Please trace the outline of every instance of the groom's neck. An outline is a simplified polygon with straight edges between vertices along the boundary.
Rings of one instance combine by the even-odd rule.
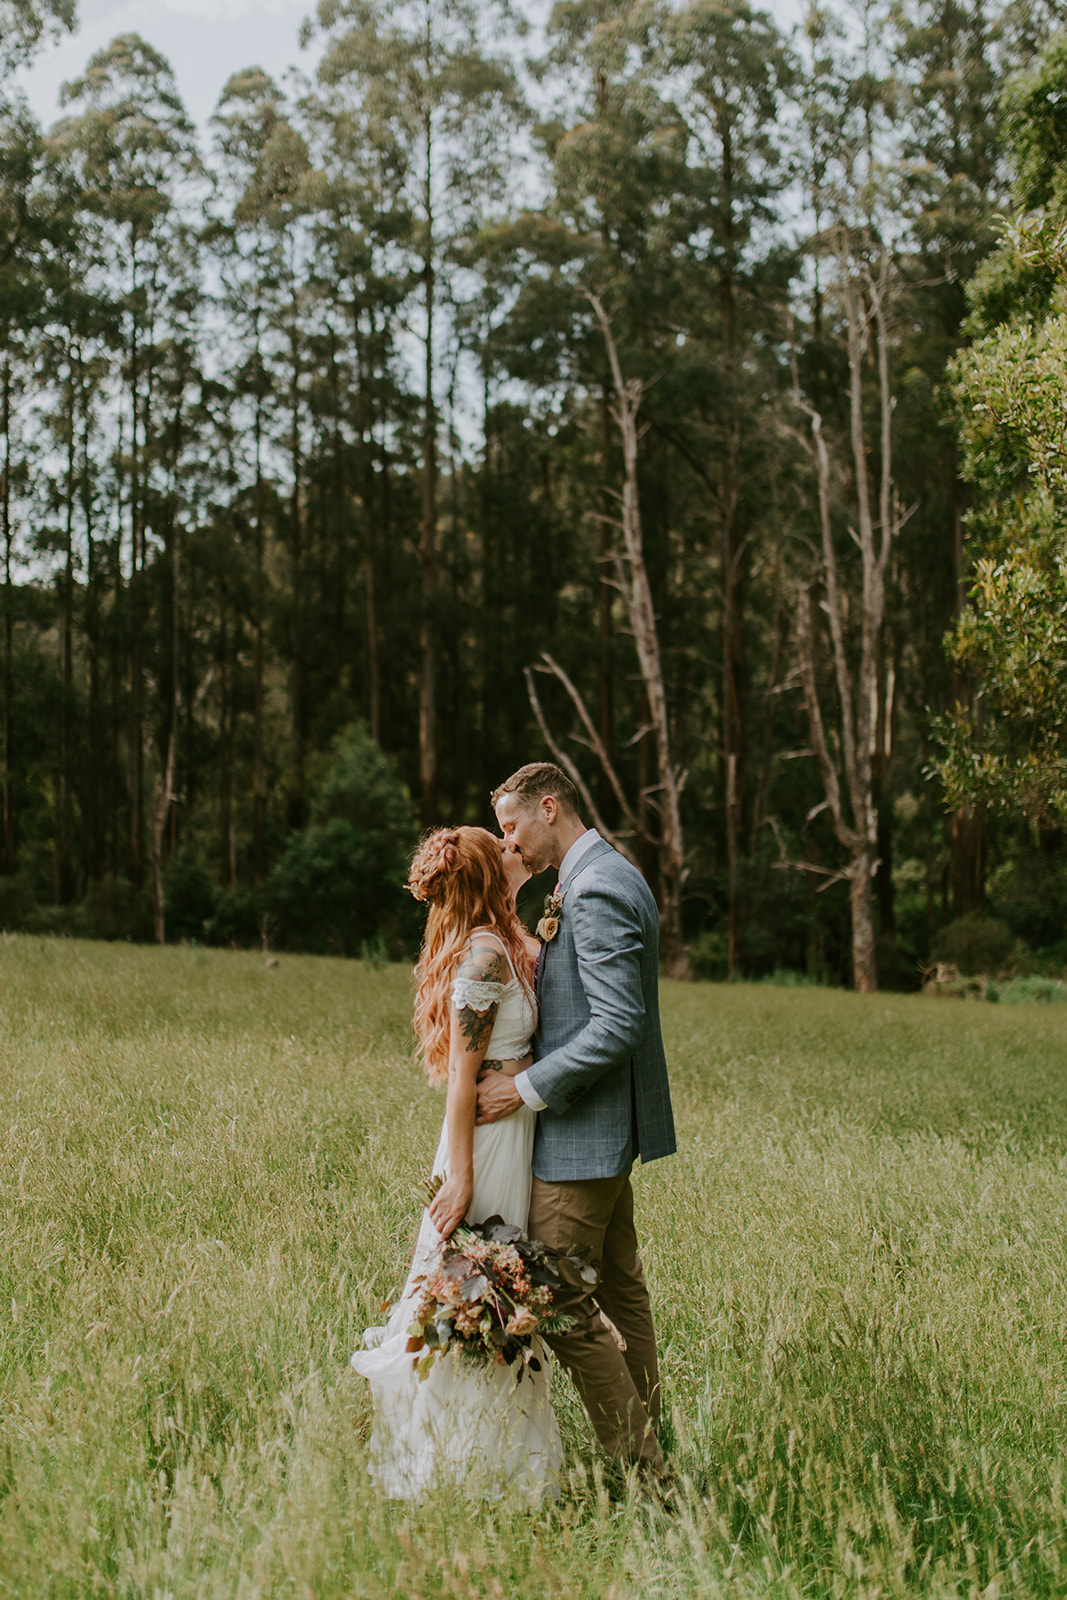
[[[558,872],[569,849],[587,831],[586,826],[579,817],[572,818],[558,818],[554,832],[555,854],[551,864]]]

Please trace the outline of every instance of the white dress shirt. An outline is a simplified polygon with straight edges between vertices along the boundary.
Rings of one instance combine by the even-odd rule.
[[[588,850],[601,837],[595,828],[589,828],[573,843],[566,853],[560,865],[557,883],[562,884]],[[547,1109],[546,1103],[537,1093],[530,1081],[528,1071],[522,1071],[515,1076],[514,1083],[516,1089],[525,1103],[537,1112]]]

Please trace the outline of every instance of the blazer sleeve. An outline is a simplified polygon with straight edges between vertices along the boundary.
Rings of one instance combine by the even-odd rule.
[[[585,887],[570,909],[578,974],[589,1009],[589,1020],[569,1042],[536,1062],[528,1070],[529,1082],[553,1112],[561,1114],[606,1073],[628,1061],[640,1043],[644,1031],[645,1011],[642,981],[642,961],[645,939],[639,910],[604,882]]]

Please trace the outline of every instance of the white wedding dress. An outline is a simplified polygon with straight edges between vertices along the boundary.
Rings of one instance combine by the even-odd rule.
[[[406,1342],[419,1289],[416,1282],[442,1242],[424,1210],[407,1282],[384,1327],[365,1330],[365,1349],[353,1355],[351,1365],[370,1380],[375,1414],[370,1446],[371,1479],[391,1498],[411,1499],[440,1481],[464,1486],[472,1495],[487,1498],[519,1496],[531,1505],[557,1493],[562,1452],[559,1431],[551,1403],[548,1352],[535,1340],[541,1371],[526,1370],[518,1382],[513,1367],[461,1365],[448,1356],[433,1363],[426,1378],[420,1380]],[[524,1106],[511,1117],[474,1130],[474,1190],[468,1218],[476,1224],[495,1214],[525,1231],[528,1219],[535,1112]],[[453,988],[453,999],[483,1009],[494,1000],[499,1007],[486,1054],[489,1059],[520,1059],[528,1053],[537,1019],[536,1002],[508,957],[511,977],[507,984],[468,984],[465,979]],[[433,1175],[445,1174],[448,1152],[446,1121],[432,1166]]]

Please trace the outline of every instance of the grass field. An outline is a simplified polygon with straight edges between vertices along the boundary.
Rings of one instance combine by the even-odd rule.
[[[667,986],[664,1003],[681,1153],[636,1175],[682,1495],[675,1515],[604,1485],[585,1423],[563,1379],[557,1389],[569,1461],[561,1506],[541,1515],[444,1496],[420,1507],[382,1503],[365,1480],[366,1389],[346,1367],[361,1330],[402,1280],[418,1213],[413,1188],[428,1167],[443,1106],[410,1061],[406,971],[291,957],[268,970],[254,954],[0,938],[0,1371],[0,1596],[273,1597],[466,1597],[1063,1596],[1067,1581],[1067,1010],[763,987]]]

